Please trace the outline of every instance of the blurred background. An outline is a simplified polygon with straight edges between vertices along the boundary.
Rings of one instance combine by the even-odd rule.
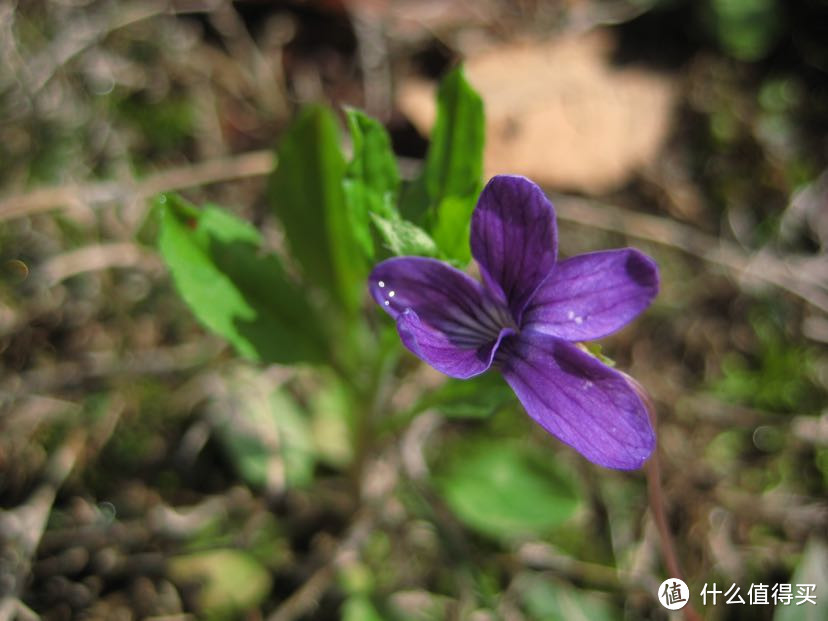
[[[663,536],[667,530],[699,619],[828,620],[828,259],[828,3],[818,0],[468,0],[225,1],[221,0],[2,0],[0,9],[0,619],[494,620],[667,619],[655,590],[672,573]],[[405,179],[420,171],[434,120],[436,81],[461,61],[486,111],[485,175],[520,172],[542,185],[558,208],[561,255],[631,245],[650,253],[661,266],[662,293],[643,317],[603,343],[604,352],[648,390],[658,414],[660,488],[642,472],[620,473],[593,466],[532,425],[512,395],[498,383],[451,384],[404,352],[393,362],[382,419],[397,421],[354,458],[340,389],[311,367],[247,363],[192,318],[155,249],[150,201],[158,192],[179,191],[194,203],[215,202],[254,224],[277,249],[282,235],[269,212],[266,188],[279,138],[304,102],[359,107],[386,124]],[[816,605],[702,605],[699,592],[714,581],[723,591],[737,584],[746,602],[751,584],[816,584]],[[379,350],[390,323],[364,300]]]

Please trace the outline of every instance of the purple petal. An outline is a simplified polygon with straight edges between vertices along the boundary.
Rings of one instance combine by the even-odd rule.
[[[399,257],[382,262],[375,267],[369,278],[370,291],[376,302],[396,320],[402,341],[414,353],[437,369],[454,377],[467,378],[487,370],[503,334],[515,332],[508,310],[489,295],[481,284],[462,272],[437,260],[421,257]]]
[[[472,217],[471,228],[471,251],[480,266],[484,282],[496,295],[505,299],[515,319],[519,323],[526,303],[554,265],[557,251],[557,234],[554,208],[539,187],[524,177],[516,176],[495,176],[488,183],[482,192]]]
[[[579,255],[558,263],[527,305],[523,319],[523,328],[546,333],[571,341],[597,339],[618,330],[649,306],[658,292],[659,282],[657,265],[651,258],[634,249],[627,248]]]
[[[490,367],[496,351],[501,341],[504,337],[514,333],[514,329],[508,328],[501,329],[495,340],[485,343],[473,348],[458,347],[447,333],[438,330],[422,322],[414,310],[408,310],[400,315],[397,320],[397,328],[403,344],[416,355],[439,371],[455,378],[466,379],[484,372]]]
[[[636,392],[620,373],[608,367],[570,343],[556,337],[534,332],[522,331],[517,337],[505,340],[497,355],[504,377],[515,392],[529,415],[547,431],[578,451],[592,462],[609,468],[630,469],[640,468],[654,449],[655,438],[646,409]]]

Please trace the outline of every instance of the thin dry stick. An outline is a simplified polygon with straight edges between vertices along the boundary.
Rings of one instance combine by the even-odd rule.
[[[617,207],[570,196],[559,196],[556,201],[558,215],[561,219],[603,230],[623,233],[628,236],[670,246],[714,264],[723,266],[738,276],[752,278],[788,291],[828,314],[828,296],[825,283],[816,270],[800,269],[778,257],[764,252],[751,257],[736,245],[703,233],[687,225],[661,217],[637,213]],[[145,199],[164,191],[177,190],[269,174],[276,164],[273,151],[263,150],[184,166],[151,175],[145,179],[72,185],[42,189],[0,200],[0,222],[79,204]]]
[[[341,542],[330,560],[316,571],[301,587],[287,598],[272,614],[267,617],[267,621],[292,621],[303,616],[314,609],[335,578],[338,570],[357,554],[357,552],[372,531],[375,519],[374,513],[369,510],[357,518],[347,535]]]
[[[236,66],[235,71],[242,71],[248,83],[255,86],[254,97],[263,104],[264,108],[279,116],[286,116],[288,112],[284,87],[279,78],[279,69],[274,65],[279,59],[263,53],[250,34],[243,21],[230,0],[221,0],[212,2],[215,6],[209,11],[208,16],[211,24],[218,32],[232,57],[243,60]]]
[[[42,537],[58,491],[73,468],[84,447],[86,436],[82,431],[73,432],[64,445],[54,452],[47,465],[44,480],[24,503],[12,510],[0,512],[0,555],[5,559],[14,559],[15,563],[10,566],[0,568],[0,577],[9,590],[0,597],[0,621],[10,621],[25,609],[20,608],[18,596],[25,583],[30,570],[31,563]]]
[[[141,1],[119,6],[117,11],[113,11],[111,15],[95,16],[86,16],[77,19],[63,29],[66,34],[55,41],[44,51],[30,63],[31,72],[27,87],[32,94],[41,90],[57,72],[62,67],[73,58],[101,40],[110,32],[160,15],[169,10],[169,4],[166,0]]]
[[[41,271],[48,285],[52,286],[70,277],[85,272],[102,270],[115,267],[125,268],[130,267],[143,266],[152,271],[156,271],[161,269],[162,264],[155,254],[137,244],[129,242],[112,243],[92,245],[69,251],[51,258],[42,266]]]
[[[149,198],[161,192],[179,190],[239,179],[266,175],[273,170],[275,163],[274,153],[268,149],[174,168],[151,175],[142,180],[111,181],[96,183],[70,185],[41,189],[0,200],[0,222],[20,217],[29,216],[75,205],[112,202],[119,200],[137,200]]]
[[[553,570],[556,574],[565,576],[574,582],[585,582],[594,587],[616,590],[620,589],[649,591],[648,585],[629,572],[618,568],[580,560],[558,552],[554,546],[540,542],[530,542],[521,545],[516,552],[516,556],[523,565],[534,569]]]
[[[828,295],[825,282],[815,270],[800,270],[779,257],[766,253],[761,253],[751,256],[734,244],[703,233],[687,225],[661,217],[629,211],[618,207],[569,196],[561,196],[555,201],[558,218],[603,230],[622,233],[628,236],[670,246],[709,262],[723,266],[737,275],[765,282],[787,291],[828,313]]]
[[[362,471],[363,479],[359,485],[362,495],[360,503],[363,508],[357,512],[346,534],[324,564],[274,611],[267,617],[267,621],[292,621],[305,616],[317,606],[320,599],[330,587],[340,569],[357,559],[361,548],[380,520],[382,510],[397,484],[399,464],[396,447],[392,446],[386,453],[379,457]]]
[[[37,368],[19,375],[6,378],[0,383],[0,402],[34,394],[41,394],[80,385],[88,380],[119,375],[165,375],[198,366],[218,355],[226,345],[221,341],[208,336],[198,341],[173,346],[150,349],[145,351],[125,352],[110,350],[90,353],[81,361],[60,362],[45,368]]]
[[[350,8],[363,77],[365,109],[368,113],[382,120],[386,120],[390,117],[393,97],[391,88],[392,80],[388,46],[386,40],[386,31],[384,21],[384,13],[365,3],[351,3]]]

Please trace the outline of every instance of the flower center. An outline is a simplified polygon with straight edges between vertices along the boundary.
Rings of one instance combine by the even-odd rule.
[[[435,325],[449,336],[453,344],[466,348],[475,348],[493,343],[499,336],[503,329],[510,329],[518,333],[518,328],[508,308],[493,300],[485,300],[482,304],[458,309],[444,315]]]
[[[394,313],[403,313],[410,309],[415,312],[420,320],[443,333],[453,345],[466,349],[475,349],[493,344],[499,337],[503,329],[509,329],[514,332],[518,332],[518,327],[508,307],[493,297],[472,287],[455,286],[436,279],[425,281],[407,281],[403,279],[377,280],[375,294],[379,302]]]

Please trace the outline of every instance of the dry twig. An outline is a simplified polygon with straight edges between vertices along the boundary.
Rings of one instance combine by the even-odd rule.
[[[206,338],[200,341],[175,346],[150,349],[145,351],[128,353],[113,351],[98,352],[91,354],[83,361],[61,362],[45,368],[37,368],[20,375],[8,378],[0,387],[0,399],[15,399],[25,395],[44,393],[79,385],[91,379],[121,375],[160,375],[177,372],[204,364],[204,362],[217,356],[226,345],[216,339]]]
[[[3,562],[0,567],[10,567],[10,574],[0,575],[0,583],[9,588],[0,601],[0,621],[9,621],[17,617],[25,618],[25,613],[28,609],[19,602],[19,596],[29,572],[32,560],[41,539],[58,490],[71,471],[84,446],[85,432],[75,431],[64,445],[53,454],[47,466],[44,482],[34,491],[26,502],[12,510],[0,512],[0,542]]]
[[[662,217],[630,211],[622,208],[572,196],[559,196],[556,201],[557,213],[561,219],[606,231],[619,232],[627,236],[666,245],[725,268],[739,278],[764,282],[793,294],[828,314],[828,291],[826,284],[814,270],[800,268],[798,263],[764,252],[750,256],[734,244],[703,233],[687,225]],[[269,174],[276,164],[273,152],[267,150],[246,153],[175,168],[154,174],[142,180],[129,180],[125,182],[106,182],[46,188],[0,201],[0,221],[41,213],[76,205],[147,199],[161,192],[178,190]]]
[[[156,254],[134,243],[122,242],[87,246],[55,256],[46,262],[41,269],[46,280],[47,286],[52,286],[70,277],[85,272],[102,270],[114,267],[126,268],[131,267],[146,266],[153,271],[161,271],[161,262]]]
[[[687,225],[662,217],[629,211],[621,208],[571,196],[561,196],[555,201],[558,217],[564,220],[612,232],[619,232],[627,236],[673,247],[711,263],[724,267],[739,278],[764,282],[789,292],[828,314],[828,293],[826,282],[810,271],[797,269],[794,263],[765,252],[749,255],[734,244],[706,234]]]
[[[75,205],[98,205],[106,203],[145,200],[165,191],[175,191],[239,179],[267,175],[275,165],[274,153],[268,149],[173,168],[153,174],[141,180],[132,179],[83,184],[75,184],[41,189],[0,200],[0,222],[65,208]]]

